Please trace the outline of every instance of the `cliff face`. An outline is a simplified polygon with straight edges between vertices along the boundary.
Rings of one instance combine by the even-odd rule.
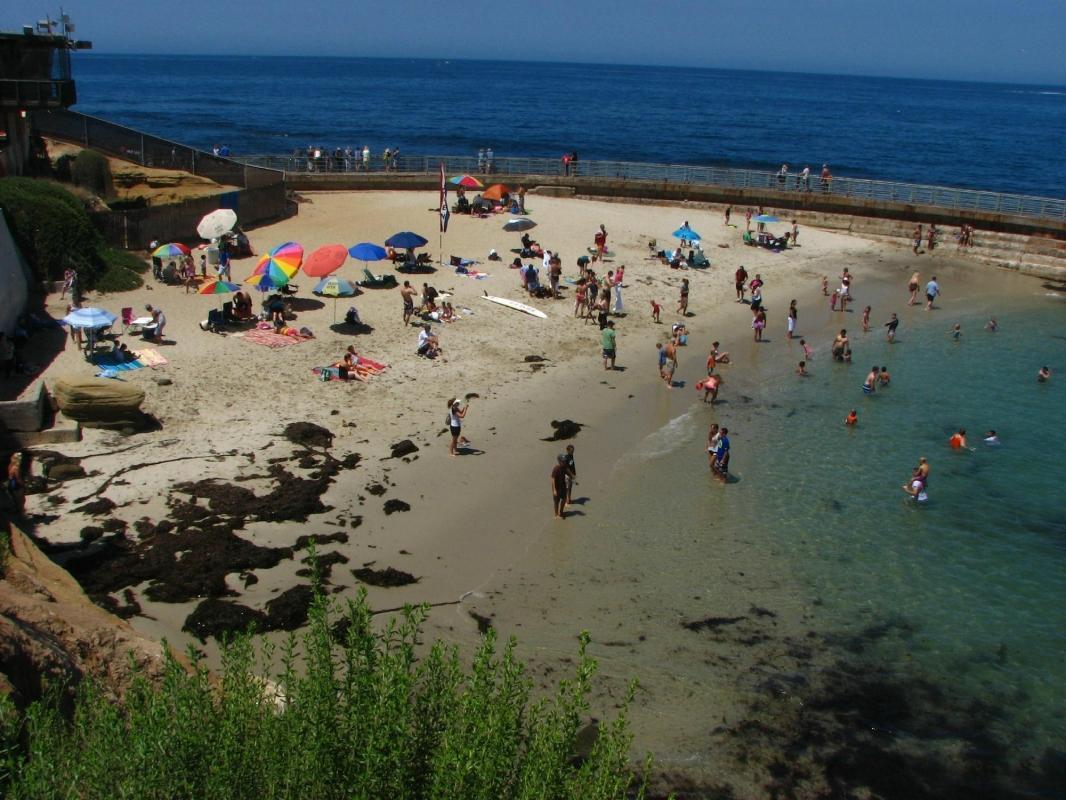
[[[68,693],[86,676],[92,676],[107,691],[120,698],[137,670],[152,680],[161,677],[164,665],[163,649],[160,644],[140,636],[128,623],[93,604],[70,575],[44,556],[26,535],[12,525],[11,530],[11,549],[0,585],[0,691],[7,692],[21,707],[38,698],[44,685],[64,684]]]

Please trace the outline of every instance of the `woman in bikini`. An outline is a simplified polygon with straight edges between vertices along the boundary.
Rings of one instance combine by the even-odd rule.
[[[918,293],[920,286],[919,280],[920,276],[920,272],[914,272],[911,276],[908,283],[909,298],[908,305],[915,305],[919,302],[918,297]]]

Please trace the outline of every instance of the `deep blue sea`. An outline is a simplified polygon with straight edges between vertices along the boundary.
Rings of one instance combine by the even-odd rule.
[[[473,154],[490,145],[498,156],[558,156],[573,149],[583,158],[752,167],[775,170],[785,161],[796,171],[808,163],[816,173],[827,162],[835,176],[875,178],[1057,197],[1066,197],[1066,87],[978,83],[665,67],[445,60],[76,54],[74,60],[80,110],[202,149],[226,143],[235,154],[288,154],[295,148],[369,145],[375,154],[394,146],[409,154]]]

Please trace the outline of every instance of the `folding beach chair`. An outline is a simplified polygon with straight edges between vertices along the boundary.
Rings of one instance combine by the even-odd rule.
[[[134,318],[133,315],[133,307],[125,307],[121,309],[121,321],[123,328],[123,333],[124,335],[132,323]]]

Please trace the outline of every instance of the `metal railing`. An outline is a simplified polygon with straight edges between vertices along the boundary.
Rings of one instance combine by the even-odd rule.
[[[301,153],[288,156],[266,155],[239,156],[234,159],[243,163],[296,174],[390,173],[405,174],[434,174],[442,162],[448,175],[468,173],[491,181],[493,176],[566,176],[779,191],[795,194],[809,193],[871,201],[932,206],[945,209],[1017,215],[1066,221],[1066,200],[969,189],[841,177],[824,180],[814,173],[804,180],[796,173],[789,174],[784,180],[775,172],[718,167],[610,161],[578,161],[567,169],[559,159],[526,157],[494,157],[490,163],[476,157],[401,155],[387,163],[379,153],[365,162],[357,150],[350,155],[324,151],[318,158]]]

